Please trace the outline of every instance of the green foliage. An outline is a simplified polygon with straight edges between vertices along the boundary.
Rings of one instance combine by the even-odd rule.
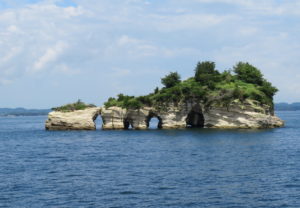
[[[263,76],[259,70],[253,66],[247,63],[240,62],[233,67],[235,74],[232,74],[230,70],[226,70],[221,73],[216,70],[214,62],[199,62],[196,67],[195,72],[195,76],[180,82],[180,75],[176,72],[172,72],[163,78],[161,80],[165,87],[160,90],[157,86],[154,91],[154,92],[144,96],[137,97],[120,94],[115,98],[109,98],[105,105],[107,107],[116,106],[124,108],[138,109],[144,106],[154,106],[159,108],[171,102],[175,104],[181,102],[192,100],[197,100],[203,102],[208,105],[212,102],[218,102],[227,107],[233,100],[238,99],[242,102],[246,99],[253,99],[263,104],[267,104],[273,107],[273,97],[278,90],[269,82],[264,79]]]
[[[208,87],[208,88],[213,89],[215,89],[215,82],[219,82],[221,79],[220,73],[215,69],[215,64],[216,63],[207,61],[205,62],[198,62],[198,63],[195,69],[195,80],[203,85],[209,86]]]
[[[215,67],[215,63],[213,62],[206,61],[204,62],[198,62],[195,70],[195,77],[198,82],[198,76],[202,74],[212,74],[216,73]]]
[[[166,88],[170,88],[173,87],[181,82],[181,80],[179,79],[181,79],[180,75],[176,72],[171,72],[163,78],[162,77],[161,82]]]
[[[237,75],[238,79],[245,82],[254,84],[261,85],[263,84],[263,76],[259,69],[249,64],[250,63],[239,62],[233,67],[234,71]]]
[[[79,99],[78,100],[78,101],[74,103],[68,104],[58,107],[51,108],[53,109],[51,110],[65,112],[69,112],[77,110],[83,110],[87,108],[93,107],[97,107],[95,105],[91,104],[87,104],[83,102]]]
[[[114,106],[125,108],[140,109],[138,108],[142,107],[142,102],[133,96],[128,96],[123,94],[119,94],[117,99],[115,98],[110,97],[107,102],[104,103],[105,107],[108,108]]]
[[[278,89],[276,87],[272,86],[272,84],[264,79],[263,82],[262,86],[260,88],[261,91],[265,93],[268,97],[273,97],[276,93],[277,91],[278,93]]]
[[[234,80],[234,76],[232,75],[230,70],[225,70],[220,76],[220,80],[227,82],[227,83],[233,81]]]
[[[104,103],[104,106],[107,108],[115,106],[121,107],[119,102],[117,101],[118,100],[112,97],[110,97],[107,102]]]
[[[194,78],[190,78],[190,79],[183,81],[181,87],[182,85],[182,91],[184,96],[186,100],[191,99],[200,99],[204,97],[206,93],[206,92],[203,86],[198,82],[196,82]]]
[[[122,107],[127,109],[131,108],[134,109],[138,109],[142,107],[142,103],[137,99],[133,97],[134,98],[131,98],[127,100],[126,99],[123,103],[123,106]]]

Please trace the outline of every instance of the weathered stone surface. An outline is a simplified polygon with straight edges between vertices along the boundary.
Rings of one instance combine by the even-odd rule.
[[[203,126],[210,128],[271,128],[280,127],[284,125],[283,121],[277,117],[272,114],[274,113],[270,111],[269,106],[262,106],[258,105],[255,101],[248,100],[243,103],[236,101],[232,103],[227,107],[212,105],[209,110],[203,112],[205,122]]]
[[[101,108],[93,107],[95,108],[88,108],[84,110],[79,110],[71,112],[64,112],[54,111],[49,113],[48,115],[48,119],[46,122],[46,126],[45,126],[47,130],[95,130],[96,128],[94,121],[97,117],[99,115],[100,111]]]
[[[161,123],[161,128],[164,129],[173,129],[184,128],[187,126],[186,121],[186,119],[188,115],[188,110],[185,105],[186,104],[173,105],[175,104],[171,104],[164,109],[159,110],[153,109],[152,111],[155,116],[160,119]]]
[[[105,108],[103,107],[101,111],[101,115],[103,123],[102,128],[103,129],[107,130],[116,129],[124,129],[124,123],[126,116],[126,114],[127,110],[119,107],[115,107]]]
[[[101,108],[101,113],[99,108],[90,108],[85,110],[66,113],[58,112],[51,112],[46,123],[46,129],[53,130],[88,130],[96,128],[94,121],[99,113],[101,114],[103,122],[102,129],[127,129],[131,127],[134,129],[147,129],[149,126],[149,122],[152,117],[157,117],[159,120],[159,128],[166,129],[184,128],[188,127],[209,128],[271,128],[280,127],[284,125],[283,121],[274,115],[273,111],[266,105],[261,105],[257,102],[252,100],[247,100],[242,103],[236,100],[226,106],[218,103],[212,103],[206,108],[203,103],[194,102],[175,104],[169,103],[168,106],[162,106],[160,109],[147,107],[138,110],[130,109],[124,109],[119,107]]]
[[[132,110],[128,110],[125,117],[125,129],[126,129],[131,125],[132,128],[140,130],[144,129],[148,129],[149,117],[151,109],[152,108],[142,108],[144,109]]]

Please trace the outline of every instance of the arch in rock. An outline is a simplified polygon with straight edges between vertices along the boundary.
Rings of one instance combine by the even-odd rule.
[[[101,129],[104,122],[102,118],[101,113],[96,114],[93,118],[93,120],[95,124],[96,130],[99,129]]]
[[[96,113],[94,114],[92,119],[95,125],[95,129],[98,130],[96,129],[100,129],[102,128],[103,120],[101,114],[101,109]]]
[[[201,106],[199,105],[197,105],[192,108],[192,109],[188,114],[186,119],[186,123],[188,128],[204,128],[204,125],[205,121]]]
[[[124,122],[124,129],[126,130],[134,128],[133,121],[133,120],[129,118],[125,118],[123,122]]]
[[[146,120],[147,124],[148,129],[149,128],[151,119],[153,118],[157,118],[158,120],[157,128],[160,129],[162,128],[162,124],[163,124],[162,120],[160,116],[156,114],[151,112],[151,114],[150,112],[147,118],[147,122]]]

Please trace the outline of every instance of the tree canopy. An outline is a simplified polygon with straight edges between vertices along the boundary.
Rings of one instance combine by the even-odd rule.
[[[77,110],[83,110],[87,108],[96,107],[94,104],[87,104],[83,102],[79,99],[78,98],[77,102],[72,103],[68,104],[58,107],[51,108],[53,109],[51,110],[65,112],[69,112]]]
[[[215,69],[215,64],[214,62],[206,61],[204,62],[198,62],[196,67],[195,70],[195,76],[194,76],[196,81],[201,83],[202,85],[206,85],[210,88],[214,88],[215,87],[214,83],[217,81],[218,81],[220,73]]]
[[[163,78],[162,77],[161,82],[166,88],[170,88],[173,87],[179,83],[180,83],[181,79],[180,81],[181,78],[180,75],[176,72],[171,72]]]
[[[259,69],[246,62],[247,63],[242,62],[238,62],[233,68],[233,69],[236,74],[238,79],[245,82],[260,85],[262,85],[264,80],[263,81],[263,76]]]
[[[135,97],[119,94],[117,98],[110,98],[105,104],[106,107],[115,106],[126,108],[132,108],[137,109],[143,106],[153,106],[160,107],[169,102],[177,103],[183,101],[194,100],[196,99],[202,102],[207,103],[213,102],[228,103],[235,99],[239,99],[242,103],[245,99],[250,99],[255,100],[262,104],[266,104],[272,107],[273,105],[273,96],[277,93],[278,89],[265,79],[259,69],[248,63],[240,62],[233,66],[233,70],[226,70],[221,73],[215,68],[215,62],[205,61],[197,63],[194,76],[182,81],[180,75],[176,72],[171,72],[161,79],[161,83],[165,86],[161,89],[157,87],[153,92],[147,95]]]

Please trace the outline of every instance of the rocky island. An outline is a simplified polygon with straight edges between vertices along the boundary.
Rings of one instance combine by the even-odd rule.
[[[53,109],[49,114],[46,123],[46,130],[96,130],[95,119],[100,115],[103,122],[102,129],[148,129],[151,118],[156,117],[159,121],[157,128],[164,129],[193,128],[269,128],[280,127],[284,125],[283,121],[274,115],[274,108],[273,97],[278,90],[269,82],[264,78],[260,70],[248,63],[240,62],[234,66],[232,70],[227,70],[222,73],[215,69],[215,62],[199,62],[196,67],[194,76],[188,79],[182,81],[178,72],[172,72],[160,80],[164,86],[161,89],[157,88],[151,93],[147,95],[138,97],[119,94],[116,99],[112,97],[107,100],[102,107],[98,107],[86,104],[80,101]]]

